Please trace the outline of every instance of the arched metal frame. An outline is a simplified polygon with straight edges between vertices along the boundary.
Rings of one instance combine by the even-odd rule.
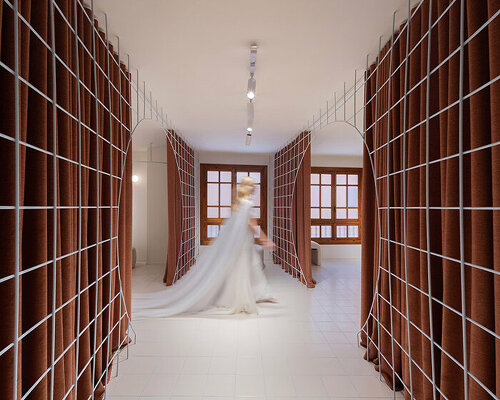
[[[88,9],[82,0],[72,0],[71,8],[74,15],[82,11],[92,30],[92,45],[89,49],[79,35],[77,18],[70,22],[55,0],[49,0],[49,31],[50,43],[45,41],[32,24],[27,21],[19,11],[19,0],[2,0],[4,7],[12,10],[14,22],[12,42],[14,54],[14,64],[12,68],[0,61],[0,68],[12,75],[14,84],[15,137],[0,132],[0,140],[13,142],[15,162],[15,206],[0,206],[0,210],[13,210],[16,223],[13,241],[15,248],[14,274],[0,277],[0,284],[12,280],[14,284],[14,329],[12,342],[0,350],[0,357],[9,351],[13,351],[13,399],[27,399],[43,378],[47,378],[50,397],[54,394],[54,371],[61,357],[74,347],[77,361],[79,352],[79,336],[92,325],[113,302],[118,308],[118,321],[112,326],[110,312],[107,321],[101,321],[108,326],[107,335],[103,337],[100,346],[96,346],[96,330],[89,360],[84,369],[91,367],[93,384],[89,400],[94,398],[99,382],[103,382],[105,395],[107,391],[108,373],[113,365],[118,376],[121,351],[125,351],[127,359],[130,341],[136,342],[136,335],[131,322],[130,312],[127,308],[120,273],[120,253],[118,235],[120,215],[120,205],[126,162],[133,136],[143,120],[157,121],[174,152],[180,182],[182,199],[182,237],[174,281],[180,278],[194,263],[199,252],[199,219],[196,201],[198,189],[196,172],[197,156],[188,143],[180,136],[149,93],[149,99],[145,83],[140,85],[138,71],[134,82],[130,74],[130,61],[127,55],[127,72],[122,69],[123,65],[119,37],[111,38],[108,33],[107,15],[102,15],[104,29],[98,28],[92,0]],[[67,208],[76,209],[79,229],[77,250],[72,253],[57,255],[57,234],[52,235],[53,256],[48,261],[21,271],[20,254],[20,216],[23,209],[57,209]],[[78,167],[78,207],[63,207],[57,204],[58,183],[53,186],[55,202],[53,206],[21,206],[20,201],[20,146],[45,154],[52,159],[54,182],[58,182],[57,174],[57,162],[62,159]],[[117,212],[110,212],[110,232],[116,232],[116,236],[102,241],[99,240],[99,224],[97,228],[97,242],[84,249],[81,244],[81,168],[89,168],[110,178],[110,206],[97,203],[96,210],[110,209]],[[57,262],[74,254],[80,260],[82,252],[94,247],[98,248],[106,242],[110,242],[110,259],[102,262],[109,265],[109,270],[82,290],[79,279],[77,293],[61,307],[56,306]],[[55,315],[71,302],[76,302],[75,315],[79,322],[81,309],[80,294],[109,274],[110,285],[102,290],[109,290],[108,303],[102,305],[103,310],[91,317],[86,329],[77,323],[76,336],[67,348],[56,359],[55,344]],[[41,96],[53,106],[53,150],[43,149],[21,140],[19,123],[21,83]],[[48,265],[53,265],[51,310],[46,317],[32,327],[20,332],[20,281],[23,274]],[[23,338],[51,317],[52,333],[48,368],[25,393],[18,393],[19,379],[19,345]],[[107,88],[105,95],[109,100],[113,89],[119,97],[119,115],[100,101],[97,95],[97,83],[88,88],[81,78],[79,68],[79,51],[75,50],[76,72],[55,53],[55,16],[73,34],[74,42],[70,44],[75,49],[82,48],[91,60],[94,77],[98,72],[104,76]],[[48,71],[52,78],[52,96],[46,95],[21,75],[19,62],[20,26],[26,27],[45,47],[52,62],[52,69]],[[81,116],[80,91],[84,87],[96,102],[96,113],[99,106],[109,112],[110,123],[119,124],[120,143],[114,143],[103,136],[101,128],[97,126],[95,130],[83,123]],[[99,140],[105,141],[110,148],[110,173],[81,164],[81,131],[83,126],[95,135],[98,161],[101,156],[99,148]],[[68,159],[57,153],[57,124],[56,111],[60,111],[78,125],[78,161]],[[56,62],[72,75],[77,85],[77,114],[73,115],[57,102],[56,93],[57,80]],[[76,399],[79,379],[83,371],[76,361],[73,382],[63,399]],[[110,335],[117,330],[119,339],[122,335],[121,329],[123,320],[128,320],[126,336],[118,343],[118,350],[112,353]],[[107,68],[102,68],[97,61],[96,48],[99,40],[104,48]],[[101,376],[96,376],[96,360],[99,350],[107,359]],[[119,152],[120,161],[119,176],[113,174],[113,151]],[[113,62],[118,68],[118,85],[114,84],[111,79],[110,66]],[[111,276],[118,281],[119,291],[112,299]],[[113,200],[113,184],[119,180],[118,198]],[[90,262],[89,269],[97,270],[98,257]],[[57,227],[57,213],[53,212],[52,224]],[[129,88],[122,87],[122,78],[126,79]],[[127,107],[130,119],[124,122]],[[98,194],[102,187],[98,182],[96,190]],[[124,96],[128,89],[130,103]],[[78,276],[82,275],[78,261]],[[116,43],[112,50],[112,38]],[[128,143],[122,140],[128,135]],[[113,263],[114,252],[117,259]]]
[[[456,382],[462,385],[466,399],[469,394],[469,380],[473,381],[493,398],[497,398],[491,389],[470,371],[468,363],[467,324],[472,324],[499,341],[500,335],[467,315],[466,280],[465,267],[490,272],[493,279],[499,275],[497,271],[467,262],[464,255],[464,209],[497,211],[499,207],[464,207],[463,160],[466,154],[499,146],[500,142],[493,142],[464,152],[463,129],[464,102],[473,95],[488,88],[499,80],[500,76],[494,77],[470,93],[464,94],[464,47],[499,16],[500,10],[496,10],[476,31],[465,37],[465,0],[451,0],[449,5],[437,16],[432,15],[433,8],[429,6],[428,25],[415,46],[410,48],[409,35],[406,36],[406,53],[399,65],[392,65],[392,50],[405,31],[409,31],[412,20],[424,1],[420,0],[412,7],[413,2],[408,0],[406,19],[397,33],[395,29],[396,11],[392,17],[392,35],[387,38],[387,51],[382,55],[382,37],[379,38],[379,48],[373,69],[370,73],[367,56],[366,71],[360,80],[354,73],[354,83],[348,91],[344,82],[344,91],[339,97],[335,94],[332,104],[327,101],[325,111],[320,109],[319,114],[301,130],[311,136],[310,144],[315,134],[325,126],[334,123],[344,123],[354,128],[362,138],[372,170],[377,213],[376,220],[378,234],[377,243],[378,262],[373,297],[369,313],[358,334],[364,333],[367,341],[367,352],[374,348],[377,356],[390,367],[392,374],[392,390],[396,389],[396,381],[400,382],[411,398],[415,398],[412,369],[423,377],[433,387],[433,398],[448,398],[437,383],[434,349],[438,350],[463,371],[463,382]],[[460,166],[460,178],[459,182],[460,204],[458,208],[460,215],[460,259],[454,259],[430,251],[429,216],[429,194],[430,188],[429,165],[444,161],[449,158],[457,158]],[[430,162],[429,155],[429,121],[453,106],[457,106],[459,114],[459,153]],[[429,109],[430,76],[449,60],[456,54],[460,58],[459,99],[431,115]],[[431,256],[452,261],[460,265],[461,308],[456,310],[433,295],[431,283]],[[435,67],[431,69],[430,63],[432,30],[456,2],[460,12],[460,42],[458,47],[449,50],[449,55]],[[432,301],[455,314],[462,322],[462,344],[463,360],[457,360],[442,346],[434,340]],[[404,150],[407,146],[407,137],[420,125],[425,126],[426,150],[426,161],[415,167],[407,167],[406,152],[402,153],[402,169],[389,173],[390,145],[394,140],[401,140]],[[399,243],[390,237],[390,232],[382,230],[382,218],[386,219],[388,227],[393,219],[389,211],[383,218],[382,210],[399,209],[388,204],[380,204],[381,190],[386,190],[389,198],[391,185],[388,180],[395,174],[402,174],[402,207],[403,243]],[[416,167],[425,169],[425,186],[426,196],[425,207],[407,207],[407,193],[406,172]],[[411,247],[407,241],[408,224],[406,214],[409,209],[424,209],[426,220],[426,248]],[[408,77],[408,58],[422,41],[427,41],[427,71],[425,77],[414,86],[409,88]],[[427,260],[427,288],[417,288],[409,283],[408,275],[407,254],[408,249],[424,254]],[[407,96],[420,84],[426,85],[426,116],[414,126],[407,127]],[[429,334],[411,320],[408,300],[409,285],[428,300]],[[428,372],[412,354],[412,329],[430,342],[431,367]],[[377,132],[379,122],[398,105],[402,107],[403,127],[395,138],[389,139],[390,122],[387,127],[387,132]],[[390,97],[391,77],[404,66],[404,94],[393,104]],[[402,277],[396,275],[391,266],[391,244],[401,246],[404,256]],[[409,377],[406,381],[394,368],[394,356],[396,344],[408,361]],[[394,337],[393,322],[393,312],[406,322],[406,328],[402,335],[406,336],[407,348],[403,347]],[[400,309],[393,304],[391,280],[401,285],[406,306],[402,305]],[[363,100],[359,107],[358,95],[365,95],[366,84],[371,79],[375,79],[375,91],[371,98]],[[365,140],[367,130],[372,130],[376,142],[377,134],[387,138],[384,144],[371,146]],[[376,114],[368,127],[364,115],[365,107],[374,100]],[[389,76],[384,82],[379,82],[379,67],[388,56]],[[377,157],[384,150],[387,154],[387,172],[377,170]],[[390,338],[390,355],[385,353],[380,344],[381,331]],[[381,300],[389,309],[390,324],[380,319]],[[387,276],[388,297],[380,292],[382,270]],[[387,102],[386,112],[377,116],[377,101]],[[381,265],[382,249],[387,249],[387,267]],[[389,96],[382,98],[379,92],[387,84]],[[295,175],[290,185],[294,187],[299,166],[292,171]],[[371,336],[372,325],[377,331],[375,344]],[[297,253],[293,242],[293,258],[298,263]],[[448,207],[432,207],[432,209],[444,210]],[[292,195],[287,206],[291,208]],[[380,381],[382,369],[378,368]],[[367,353],[367,360],[374,358]],[[302,159],[306,149],[301,153]],[[431,5],[433,0],[428,0]]]

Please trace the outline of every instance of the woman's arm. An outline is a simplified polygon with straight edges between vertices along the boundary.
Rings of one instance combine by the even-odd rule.
[[[263,231],[261,228],[260,232],[257,228],[258,225],[256,220],[254,218],[250,218],[249,221],[249,225],[252,231],[253,231],[255,235],[259,235],[258,240],[257,238],[258,243],[267,249],[273,252],[275,248],[275,244],[270,240],[269,239]]]

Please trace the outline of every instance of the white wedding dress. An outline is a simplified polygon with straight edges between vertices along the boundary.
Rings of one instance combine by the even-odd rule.
[[[132,314],[134,319],[148,317],[167,317],[183,313],[198,313],[196,312],[223,314],[231,314],[243,312],[250,313],[257,313],[257,301],[271,298],[270,289],[263,271],[260,259],[254,245],[254,239],[252,231],[249,226],[250,212],[253,204],[250,200],[242,199],[238,207],[224,223],[217,238],[200,255],[195,265],[180,279],[173,285],[157,292],[134,294],[132,301]]]

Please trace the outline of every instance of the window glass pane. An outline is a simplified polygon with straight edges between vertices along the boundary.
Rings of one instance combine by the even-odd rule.
[[[319,208],[311,208],[311,218],[314,219],[319,219],[320,215],[320,211]]]
[[[220,181],[223,182],[231,182],[231,171],[220,171]]]
[[[219,205],[219,185],[217,184],[209,184],[211,183],[207,184],[207,205]]]
[[[359,236],[358,230],[358,226],[354,225],[348,227],[348,234],[349,238],[358,238]]]
[[[220,184],[220,205],[223,206],[231,206],[232,192],[231,188],[231,184],[224,183],[226,184]]]
[[[337,186],[336,189],[336,206],[339,207],[346,207],[346,187],[344,186]]]
[[[255,183],[260,183],[261,181],[261,173],[259,172],[250,172],[250,177],[252,177],[254,179]]]
[[[346,238],[347,236],[347,226],[336,226],[336,237],[339,238]]]
[[[336,174],[336,184],[346,185],[346,175],[344,174]]]
[[[207,225],[207,237],[210,238],[214,238],[218,236],[219,230],[219,226],[217,225]]]
[[[321,237],[324,238],[331,238],[332,236],[332,227],[330,226],[321,226]]]
[[[314,207],[319,207],[319,186],[311,186],[311,206]]]
[[[237,172],[237,183],[240,183],[242,178],[249,175],[248,172]]]
[[[260,206],[260,195],[261,197],[260,190],[260,185],[255,185],[254,190],[251,197],[253,202],[255,206]]]
[[[218,211],[218,207],[207,207],[207,218],[219,218]]]
[[[331,208],[322,208],[321,211],[321,218],[324,219],[331,219]]]
[[[352,187],[348,187],[348,206],[351,207],[357,207],[358,205],[358,187],[356,186],[350,186]]]
[[[207,181],[212,182],[218,182],[219,180],[219,172],[217,171],[207,171]]]
[[[321,186],[321,207],[331,207],[331,186]]]
[[[351,185],[357,185],[358,183],[358,175],[356,174],[349,174],[348,177],[348,184]]]
[[[314,238],[319,238],[320,236],[320,226],[311,226],[311,237]]]
[[[311,184],[318,184],[320,183],[319,178],[319,174],[314,173],[312,174],[311,175]]]
[[[321,174],[321,184],[325,184],[330,185],[331,183],[331,174]]]
[[[347,217],[347,210],[344,208],[337,208],[336,211],[336,218],[339,219],[346,219]]]
[[[357,208],[355,209],[349,209],[348,212],[348,218],[351,219],[358,219],[358,210]]]
[[[220,210],[220,218],[229,218],[231,215],[231,207],[221,207]]]
[[[258,207],[253,207],[251,210],[250,215],[254,218],[260,218],[260,208]]]

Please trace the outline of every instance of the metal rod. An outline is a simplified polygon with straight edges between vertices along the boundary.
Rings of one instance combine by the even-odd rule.
[[[96,280],[95,290],[94,331],[92,361],[92,382],[95,382],[96,360],[97,335],[98,293],[99,263],[99,246],[96,246],[95,268]],[[100,164],[100,148],[99,137],[96,135],[96,207],[96,242],[99,242],[99,228],[100,185],[100,178],[99,174]],[[97,82],[98,78],[97,74],[96,47],[96,35],[100,35],[95,26],[94,0],[91,0],[92,37],[92,43],[94,82],[95,99],[99,98]],[[96,132],[99,132],[99,105],[97,100],[95,104],[96,110]],[[93,389],[90,397],[94,400],[95,394]]]
[[[462,318],[462,332],[463,354],[464,378],[464,398],[468,399],[468,366],[467,343],[467,334],[466,311],[467,313],[466,296],[465,267],[464,261],[465,259],[464,219],[464,212],[463,208],[464,202],[464,188],[463,153],[463,102],[464,60],[464,46],[465,24],[464,20],[465,16],[465,4],[464,0],[460,0],[460,41],[459,64],[459,144],[459,205],[460,209],[459,214],[460,246],[460,270],[461,292]]]
[[[429,160],[430,132],[429,115],[430,117],[430,88],[431,49],[432,39],[431,31],[432,21],[432,0],[429,0],[428,31],[427,37],[428,41],[427,56],[427,69],[426,92],[426,124],[425,128],[426,142],[426,162],[425,173],[426,179],[425,183],[426,191],[426,236],[427,258],[427,267],[429,300],[428,304],[429,314],[429,321],[431,352],[431,370],[433,393],[433,399],[436,400],[436,392],[434,388],[436,387],[435,367],[434,344],[434,329],[433,325],[432,298],[432,279],[430,247],[431,247],[430,234],[430,214],[429,210],[430,202]]]
[[[15,137],[15,232],[15,241],[14,248],[15,254],[14,277],[14,326],[13,339],[14,343],[13,354],[13,400],[18,400],[18,382],[19,360],[19,335],[20,309],[20,280],[19,276],[20,268],[20,260],[21,256],[20,251],[20,183],[20,93],[19,70],[19,29],[18,6],[18,0],[14,0],[13,20],[14,34],[14,79]]]
[[[77,264],[78,271],[77,282],[77,308],[76,335],[77,339],[75,345],[75,380],[73,385],[74,387],[74,400],[77,400],[78,390],[79,359],[80,342],[79,338],[80,332],[81,304],[81,271],[82,225],[82,149],[81,126],[81,109],[80,76],[78,30],[78,22],[77,1],[73,0],[74,22],[74,29],[76,33],[75,38],[75,48],[77,84],[77,101],[78,123],[77,127],[78,131],[78,228],[78,241],[77,245],[78,249]]]
[[[57,158],[52,156],[53,180],[53,203],[54,205],[52,223],[53,223],[52,244],[52,254],[53,258],[52,267],[52,310],[51,333],[51,362],[50,385],[50,399],[53,400],[54,396],[55,372],[55,341],[56,319],[57,285],[57,233],[58,229],[57,218],[58,190],[57,180],[58,176],[57,163]],[[57,86],[55,37],[54,4],[54,0],[50,0],[50,18],[52,68],[52,93],[53,105],[57,104]],[[58,153],[57,148],[57,110],[54,105],[52,108],[52,129],[53,151],[54,155]]]
[[[408,0],[408,16],[406,42],[405,68],[404,77],[403,115],[403,150],[402,154],[403,160],[403,222],[404,254],[405,291],[406,303],[406,315],[407,321],[410,321],[410,314],[408,282],[407,247],[407,212],[406,208],[407,204],[406,193],[406,132],[407,106],[407,97],[408,75],[408,53],[410,38],[411,8],[411,0]],[[412,361],[411,354],[411,331],[409,323],[407,329],[408,349],[409,359],[408,368],[409,366],[410,388],[410,398],[414,399],[413,392]]]
[[[112,283],[113,277],[111,273],[113,265],[113,244],[111,239],[109,246],[109,269],[110,273],[108,277],[108,281],[109,285],[108,290],[108,298],[110,303],[108,305],[108,322],[106,340],[106,365],[104,373],[105,377],[104,382],[104,398],[107,394],[108,373],[109,369],[108,363],[110,358],[110,342],[112,338],[111,326],[112,308]],[[112,79],[110,65],[110,54],[108,30],[108,21],[107,14],[104,14],[105,18],[106,57],[107,71],[108,95],[109,109],[113,110],[113,102],[111,94],[111,85]],[[109,117],[109,140],[112,145],[113,142],[113,120],[110,112]],[[113,206],[113,179],[111,175],[109,178],[109,187],[110,205]],[[113,212],[110,208],[109,223],[109,237],[113,237]],[[109,166],[110,175],[113,171],[113,153],[112,148],[110,145]],[[118,68],[120,77],[120,65]]]
[[[392,291],[391,274],[389,272],[388,277],[389,296],[390,304],[389,310],[390,314],[390,326],[391,348],[392,387],[394,399],[396,394],[396,384],[394,356],[394,342],[393,319]],[[390,192],[391,187],[390,184],[390,178],[388,175],[386,182],[386,192],[387,198],[386,200],[388,209],[387,212],[387,233],[389,239],[390,237]],[[393,14],[391,42],[389,53],[389,75],[393,74],[392,73],[393,50],[394,44],[395,19],[396,13],[395,11]],[[392,271],[391,264],[391,251],[390,242],[387,242],[387,264],[389,271]],[[386,153],[386,164],[387,174],[389,174],[390,168],[390,146],[387,144]],[[391,86],[392,80],[389,80],[388,85],[387,109],[390,109],[391,103]],[[389,144],[391,124],[390,114],[388,114],[387,123],[387,142]]]

